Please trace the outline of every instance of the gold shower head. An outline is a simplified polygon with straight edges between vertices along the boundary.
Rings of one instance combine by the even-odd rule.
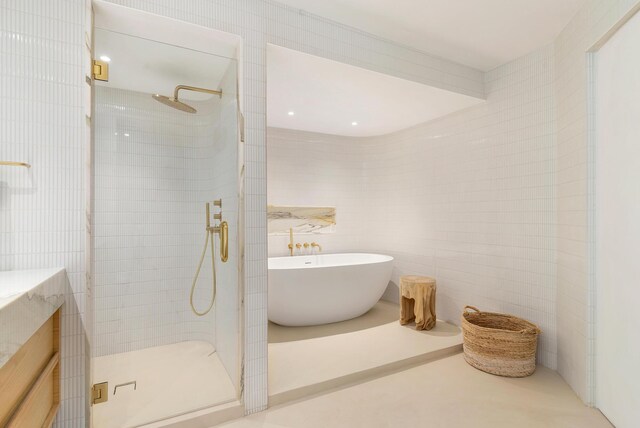
[[[222,96],[222,91],[213,90],[209,89],[196,87],[185,85],[178,85],[175,89],[173,98],[168,97],[163,95],[157,94],[151,95],[154,99],[168,106],[179,110],[184,112],[191,113],[195,113],[198,111],[191,106],[183,102],[178,99],[178,92],[183,89],[192,91],[212,94],[217,95],[221,98]]]
[[[155,94],[151,96],[156,100],[170,107],[189,113],[196,113],[197,111],[196,109],[182,102],[175,98],[171,98],[163,95]]]

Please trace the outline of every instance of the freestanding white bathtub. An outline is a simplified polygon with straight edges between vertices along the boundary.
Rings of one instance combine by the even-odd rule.
[[[332,323],[357,317],[365,313],[375,305],[383,294],[391,277],[393,257],[375,254],[353,253],[320,255],[268,258],[268,319],[275,323],[287,326],[305,326]]]

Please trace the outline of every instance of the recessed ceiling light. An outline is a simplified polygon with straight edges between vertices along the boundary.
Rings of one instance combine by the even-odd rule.
[[[100,55],[100,60],[104,61],[105,62],[109,62],[111,61],[110,57],[106,56],[107,55],[102,55],[101,57]]]
[[[125,137],[129,137],[130,134],[129,133],[125,133],[124,135]]]
[[[358,122],[355,122],[355,121],[351,123],[353,127],[354,126],[357,126],[358,124]]]
[[[292,116],[296,113],[293,111],[289,111],[288,114],[290,116]]]

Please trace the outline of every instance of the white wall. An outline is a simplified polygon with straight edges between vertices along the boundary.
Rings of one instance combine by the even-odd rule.
[[[86,170],[88,123],[85,118],[85,101],[89,87],[85,82],[85,68],[89,62],[84,62],[85,36],[85,0],[66,1],[0,2],[0,131],[0,160],[30,162],[32,169],[0,166],[0,270],[12,270],[57,267],[66,267],[73,294],[68,296],[62,310],[61,375],[61,406],[56,419],[56,427],[79,427],[85,424],[85,412],[88,408],[87,378],[89,333],[81,320],[92,315],[85,312]]]
[[[640,369],[637,364],[640,359],[640,344],[636,339],[640,330],[640,320],[637,316],[640,293],[638,282],[640,267],[637,257],[640,240],[640,164],[640,97],[640,13],[631,18],[597,53],[595,114],[596,134],[596,238],[597,331],[596,361],[597,385],[596,404],[612,423],[620,428],[637,426],[640,406]]]
[[[633,8],[640,5],[639,0],[587,0],[584,6],[554,41],[555,70],[555,100],[557,107],[557,149],[558,169],[557,173],[558,275],[557,309],[558,315],[558,371],[586,403],[593,404],[595,393],[595,319],[594,252],[590,250],[589,241],[592,237],[593,216],[595,205],[593,197],[593,177],[590,171],[593,165],[592,148],[589,144],[589,131],[592,127],[589,105],[591,101],[587,92],[589,80],[586,53],[597,42]]]
[[[396,257],[392,281],[397,283],[401,274],[423,274],[436,277],[438,282],[438,317],[458,324],[463,305],[471,304],[485,310],[511,313],[522,316],[538,324],[544,330],[540,341],[539,362],[554,369],[556,363],[555,260],[555,120],[553,102],[553,49],[548,47],[487,73],[485,80],[488,96],[485,104],[399,132],[375,138],[352,138],[270,129],[268,135],[268,200],[270,204],[333,205],[338,206],[336,234],[297,235],[296,240],[319,241],[327,253],[356,250],[385,253]],[[270,255],[285,255],[288,236],[269,236]],[[386,298],[397,301],[398,287],[394,285],[387,291]]]
[[[298,206],[329,206],[336,207],[336,225],[334,233],[306,234],[294,234],[295,243],[316,242],[322,246],[323,252],[331,253],[355,251],[362,248],[363,229],[362,208],[367,196],[364,192],[365,183],[363,138],[338,136],[274,128],[268,128],[267,141],[267,184],[268,204],[273,205]],[[269,235],[269,256],[282,256],[289,255],[289,234],[285,235]],[[295,254],[302,254],[312,251],[302,249]]]
[[[438,283],[438,317],[458,324],[463,305],[470,304],[485,310],[510,313],[521,316],[539,325],[543,331],[539,344],[538,361],[551,368],[556,366],[555,249],[555,126],[553,99],[553,50],[548,47],[490,71],[484,76],[488,99],[485,104],[403,131],[375,139],[369,145],[366,166],[368,204],[363,219],[366,230],[364,248],[392,254],[396,259],[392,280],[397,284],[401,274],[423,274],[436,277]],[[398,292],[395,286],[390,295],[397,299]]]
[[[203,340],[215,344],[215,312],[199,317],[192,313],[189,303],[189,292],[205,238],[205,202],[213,199],[214,173],[211,163],[214,153],[214,129],[225,128],[220,122],[220,99],[197,103],[198,114],[187,114],[170,108],[154,100],[146,93],[97,86],[95,91],[94,196],[95,202],[93,220],[94,242],[95,332],[92,356],[98,356],[135,350],[187,340]],[[211,293],[211,260],[209,252],[202,267],[194,302],[200,311],[208,306]]]

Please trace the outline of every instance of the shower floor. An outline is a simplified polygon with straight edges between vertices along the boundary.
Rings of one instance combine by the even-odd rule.
[[[236,392],[227,372],[211,344],[200,341],[189,341],[106,356],[93,358],[93,383],[109,381],[108,402],[92,405],[93,417],[93,426],[97,428],[119,428],[139,426],[178,415],[236,400]],[[133,381],[137,382],[135,391],[132,385],[120,387],[114,396],[114,386]]]

